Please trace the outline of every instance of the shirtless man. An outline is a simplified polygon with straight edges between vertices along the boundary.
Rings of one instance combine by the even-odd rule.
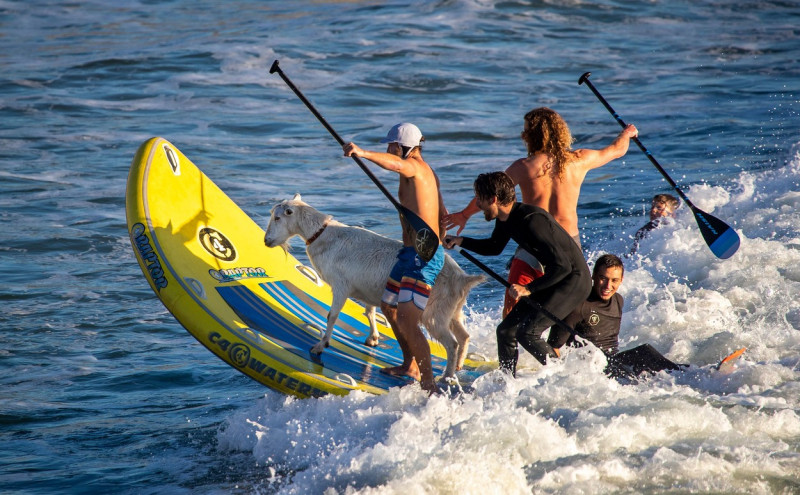
[[[558,113],[548,108],[543,107],[532,110],[525,115],[524,126],[521,136],[528,150],[528,156],[517,160],[508,167],[505,172],[519,188],[522,196],[522,203],[538,206],[549,212],[580,247],[577,207],[581,186],[588,172],[625,155],[631,138],[639,135],[636,126],[628,125],[609,146],[599,150],[585,149],[572,150],[571,146],[574,140],[566,123]],[[544,269],[539,261],[529,253],[518,248],[511,263],[508,280],[513,284],[525,285],[542,276]],[[464,210],[444,216],[446,230],[458,225],[457,235],[461,233],[469,217],[481,210],[473,199]],[[503,316],[509,313],[516,301],[507,290],[504,305]]]
[[[414,232],[401,217],[401,225],[403,229],[403,247],[397,257],[397,262],[390,274],[382,300],[381,309],[392,327],[403,353],[403,364],[397,367],[383,368],[382,372],[393,375],[406,375],[419,380],[423,389],[433,393],[436,389],[431,360],[430,347],[419,326],[419,322],[436,278],[444,263],[444,250],[440,244],[432,259],[426,263],[414,250]],[[438,177],[423,159],[420,142],[425,140],[419,129],[411,123],[402,123],[394,126],[382,143],[388,143],[386,152],[367,151],[351,142],[343,146],[344,156],[357,156],[367,159],[382,168],[399,174],[398,202],[416,214],[443,237],[445,231],[441,231],[441,216],[446,213],[439,187]]]

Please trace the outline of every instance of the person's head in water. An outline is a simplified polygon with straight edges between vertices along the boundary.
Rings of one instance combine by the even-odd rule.
[[[499,207],[512,204],[516,200],[516,196],[513,181],[505,172],[493,172],[479,175],[474,182],[474,188],[476,204],[484,213],[485,219],[489,221],[497,218]]]
[[[557,112],[547,107],[541,107],[529,111],[524,118],[524,127],[521,136],[526,145],[529,157],[538,152],[546,153],[552,157],[552,165],[554,173],[559,179],[563,178],[566,167],[572,157],[572,145],[574,140],[567,124]]]
[[[650,220],[652,221],[662,217],[674,217],[679,204],[678,199],[670,194],[658,194],[653,197],[651,205],[650,216]]]
[[[609,301],[619,288],[623,280],[624,272],[624,266],[622,260],[618,257],[612,254],[604,254],[597,259],[594,265],[592,277],[593,285],[593,292],[595,296],[605,301]]]

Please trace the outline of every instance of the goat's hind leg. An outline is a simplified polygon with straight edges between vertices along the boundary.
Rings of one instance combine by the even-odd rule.
[[[450,322],[450,329],[458,344],[458,351],[456,363],[456,371],[461,370],[467,355],[469,346],[470,336],[463,324],[463,315],[459,311]]]
[[[443,322],[440,320],[433,319],[425,322],[429,334],[445,348],[447,357],[446,368],[442,378],[451,378],[459,368],[459,356],[462,352],[459,348],[459,342],[450,330],[450,326],[449,322]]]

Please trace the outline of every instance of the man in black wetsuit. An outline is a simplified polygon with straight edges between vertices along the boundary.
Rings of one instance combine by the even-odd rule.
[[[545,266],[545,274],[525,286],[512,283],[509,293],[519,301],[497,327],[498,357],[500,368],[515,375],[518,358],[517,342],[544,365],[548,357],[557,357],[550,345],[541,338],[542,333],[554,323],[537,305],[527,301],[528,297],[543,308],[558,318],[563,319],[588,296],[591,290],[591,276],[580,249],[571,237],[546,210],[539,207],[516,202],[513,180],[502,171],[480,175],[475,181],[474,187],[477,206],[482,210],[487,221],[496,220],[491,237],[487,239],[476,239],[458,236],[445,236],[444,247],[451,248],[457,245],[481,255],[500,255],[511,238],[521,247],[535,256]]]
[[[617,377],[637,375],[645,371],[656,372],[663,370],[680,370],[680,366],[667,359],[648,344],[618,353],[618,338],[620,329],[623,303],[623,298],[617,291],[623,281],[624,267],[620,258],[612,254],[604,254],[596,260],[592,274],[593,287],[590,296],[565,318],[565,323],[574,329],[576,334],[592,343],[608,356],[609,362],[606,373]],[[547,341],[556,351],[564,345],[579,346],[572,334],[557,325],[551,329]]]

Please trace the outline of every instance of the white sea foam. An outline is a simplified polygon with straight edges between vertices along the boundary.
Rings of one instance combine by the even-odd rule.
[[[409,488],[437,493],[606,493],[619,490],[654,491],[670,485],[684,491],[769,493],[800,474],[800,457],[792,446],[800,434],[798,301],[800,250],[794,247],[798,189],[793,183],[796,162],[762,179],[745,174],[740,178],[741,192],[731,195],[716,187],[701,186],[690,189],[697,205],[724,218],[737,217],[743,245],[730,261],[717,260],[708,250],[687,211],[673,225],[660,228],[642,243],[645,255],[630,260],[621,292],[627,297],[621,338],[623,347],[648,342],[675,361],[693,364],[685,373],[660,374],[638,383],[623,385],[604,376],[605,356],[595,348],[570,349],[560,361],[544,367],[527,361],[516,380],[494,371],[475,381],[475,392],[453,400],[441,397],[427,398],[417,385],[394,390],[381,397],[359,393],[316,400],[277,400],[274,394],[231,416],[217,436],[221,449],[250,452],[260,462],[289,474],[270,477],[269,482],[283,493],[338,491],[352,493],[406,493]],[[476,352],[495,358],[494,327],[499,319],[500,289],[492,294],[498,301],[471,301],[468,322]],[[713,363],[742,345],[749,349],[728,373],[714,372]],[[763,217],[757,223],[748,219],[752,213]],[[765,223],[776,232],[765,235]]]

